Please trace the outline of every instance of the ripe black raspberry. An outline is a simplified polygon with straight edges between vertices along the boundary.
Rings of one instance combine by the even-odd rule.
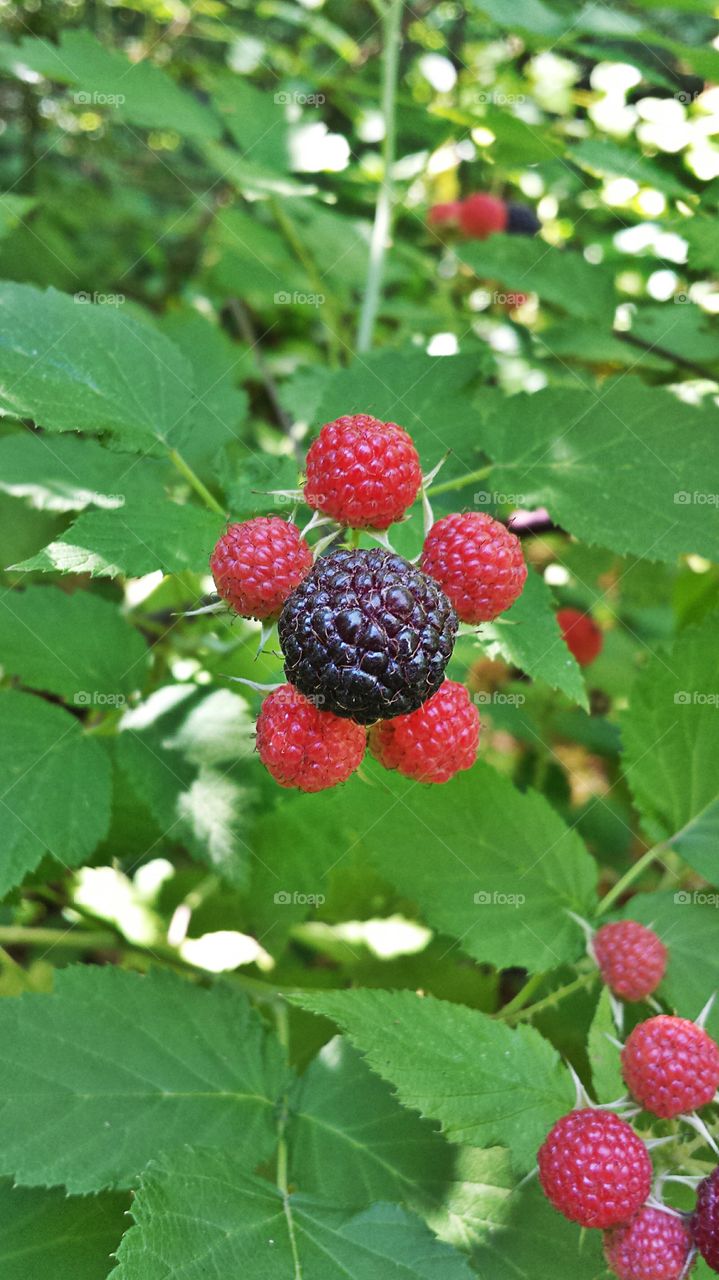
[[[319,559],[313,569],[287,600],[279,620],[279,639],[285,659],[285,675],[306,697],[321,698],[321,708],[363,724],[407,714],[419,708],[440,686],[453,649],[457,626],[456,614],[439,585],[399,556],[380,549],[337,552]]]
[[[534,211],[529,207],[520,203],[509,202],[507,206],[507,213],[506,230],[508,234],[516,234],[533,236],[540,230],[541,224]]]
[[[711,1270],[719,1273],[719,1166],[699,1184],[696,1207],[692,1222],[692,1232],[694,1241],[701,1255]]]

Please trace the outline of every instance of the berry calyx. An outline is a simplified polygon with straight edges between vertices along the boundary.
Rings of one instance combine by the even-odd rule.
[[[567,607],[559,610],[556,615],[564,641],[580,666],[588,666],[597,658],[603,647],[603,632],[589,615],[573,608]]]
[[[712,1270],[719,1273],[719,1166],[710,1175],[701,1182],[698,1188],[696,1205],[691,1224],[693,1240],[703,1259]]]
[[[541,224],[536,214],[530,207],[520,203],[509,202],[507,206],[507,215],[506,230],[507,234],[515,234],[529,236],[535,235],[541,229]]]
[[[460,771],[470,768],[476,759],[480,728],[479,714],[464,685],[445,679],[439,690],[415,712],[373,725],[369,737],[370,751],[384,767],[420,782],[444,783]]]
[[[218,593],[240,616],[261,620],[271,619],[278,615],[286,599],[313,566],[312,551],[295,524],[275,516],[263,516],[230,525],[218,541],[210,557],[210,567]]]
[[[640,1105],[657,1116],[667,1119],[700,1108],[712,1100],[719,1086],[719,1048],[705,1031],[690,1020],[668,1015],[659,1015],[641,1023],[631,1032],[622,1051],[621,1060],[623,1077],[631,1094]]]
[[[459,213],[460,226],[465,235],[471,238],[484,239],[494,233],[503,231],[507,228],[508,206],[503,200],[484,193],[476,193],[468,197],[461,202]]]
[[[344,416],[324,425],[307,453],[304,498],[309,505],[345,526],[382,531],[402,518],[419,493],[422,477],[418,454],[410,435],[400,425],[384,422],[364,414]]]
[[[264,700],[257,722],[257,747],[260,758],[274,779],[283,787],[314,793],[329,788],[347,780],[360,764],[365,751],[366,735],[361,726],[320,709],[287,684],[275,690]]]
[[[646,1206],[629,1221],[615,1227],[605,1233],[603,1244],[607,1264],[620,1280],[683,1280],[693,1245],[689,1224],[685,1219],[662,1210]]]
[[[324,709],[364,724],[410,713],[427,701],[441,685],[454,644],[458,624],[454,610],[437,583],[399,556],[379,549],[341,551],[319,558],[311,572],[288,598],[278,623],[287,679],[308,697],[317,698]]]
[[[422,570],[436,579],[443,588],[462,621],[473,624],[491,620],[510,607],[521,594],[527,575],[521,544],[517,536],[486,513],[454,513],[442,518],[432,527],[425,540],[421,561]]]
[[[668,955],[666,947],[655,933],[638,922],[627,920],[607,924],[601,927],[594,936],[592,944],[593,953],[604,981],[614,994],[627,1001],[633,1002],[643,1000],[653,993],[660,984],[665,973]]]
[[[641,1208],[650,1192],[652,1169],[646,1146],[626,1122],[611,1112],[593,1108],[584,1108],[565,1115],[553,1126],[538,1153],[540,1183],[551,1204],[567,1218],[587,1227],[606,1228],[628,1220]]]

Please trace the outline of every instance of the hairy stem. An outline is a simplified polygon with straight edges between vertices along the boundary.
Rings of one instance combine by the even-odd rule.
[[[176,449],[170,448],[168,452],[168,457],[178,471],[202,499],[206,506],[215,513],[225,516],[226,512],[214,496],[183,457]]]
[[[532,1018],[537,1014],[556,1006],[569,996],[594,984],[598,978],[598,970],[593,969],[567,984],[551,993],[538,1002],[508,1014],[503,1010],[495,1016],[500,1020],[518,1021]]]
[[[393,177],[396,149],[396,96],[401,38],[401,20],[403,0],[391,0],[381,12],[383,32],[382,109],[385,130],[382,155],[383,169],[382,179],[377,199],[371,239],[367,277],[357,336],[357,351],[365,354],[371,348],[376,319],[380,303],[387,247],[392,225],[394,186]]]

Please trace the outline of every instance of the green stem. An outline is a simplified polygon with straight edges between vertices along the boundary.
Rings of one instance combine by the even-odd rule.
[[[0,946],[41,946],[49,948],[58,947],[81,950],[101,950],[116,947],[118,943],[118,937],[110,930],[93,932],[70,929],[64,932],[59,929],[38,927],[10,926],[0,926]]]
[[[474,471],[444,482],[437,485],[433,485],[428,492],[428,496],[432,497],[442,493],[458,490],[469,484],[479,481],[487,477],[491,472],[493,468],[492,464],[488,464],[483,467]]]
[[[170,448],[168,452],[169,459],[180,473],[200,497],[209,509],[222,516],[226,515],[224,509],[187,462],[176,449]]]
[[[392,227],[394,188],[393,172],[396,153],[396,96],[401,40],[401,21],[403,0],[391,0],[381,14],[383,33],[382,108],[385,131],[382,154],[383,172],[377,199],[371,239],[367,278],[358,331],[357,346],[358,353],[366,353],[371,349],[375,323],[380,304],[387,246]]]
[[[594,984],[598,978],[598,970],[593,969],[567,984],[551,993],[543,999],[516,1012],[508,1014],[508,1020],[514,1021],[532,1018],[537,1014],[555,1007],[567,997]],[[502,1020],[507,1016],[504,1009],[496,1016],[498,1020]]]
[[[523,1008],[544,980],[545,975],[542,971],[531,976],[528,980],[511,1001],[502,1007],[497,1016],[503,1018],[511,1016],[516,1012]]]
[[[291,218],[277,197],[271,197],[270,206],[277,222],[296,256],[303,267],[318,297],[324,298],[323,289],[326,287],[313,257],[306,247]],[[331,364],[335,365],[339,364],[340,350],[340,343],[338,335],[339,323],[333,316],[331,323],[327,322],[324,326],[327,336],[328,352]],[[326,301],[321,305],[326,305]]]
[[[277,1127],[278,1144],[277,1153],[276,1182],[283,1199],[283,1206],[290,1243],[294,1267],[294,1280],[302,1280],[302,1268],[297,1245],[288,1181],[288,1149],[286,1135],[286,1129],[289,1116],[288,1103],[288,1096],[286,1092],[281,1101]],[[285,1003],[275,1005],[274,1013],[277,1037],[287,1055],[289,1050],[289,1029],[288,1010]]]
[[[615,884],[602,899],[599,904],[596,913],[597,917],[604,914],[617,900],[641,875],[659,856],[661,850],[666,846],[659,844],[646,851]]]

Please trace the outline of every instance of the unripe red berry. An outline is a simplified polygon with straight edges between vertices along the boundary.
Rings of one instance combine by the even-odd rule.
[[[468,197],[461,202],[459,213],[460,226],[465,235],[471,238],[484,239],[494,233],[503,231],[507,228],[508,210],[505,201],[484,193],[476,193]]]
[[[313,567],[312,550],[302,537],[297,525],[275,516],[264,516],[231,525],[218,541],[210,557],[210,568],[219,594],[241,616],[260,620],[271,619],[279,614],[288,596]]]
[[[719,1087],[719,1048],[704,1030],[690,1020],[668,1015],[659,1015],[636,1025],[622,1049],[621,1061],[623,1077],[631,1094],[642,1107],[656,1115],[666,1119],[697,1109],[712,1101]]]
[[[597,658],[603,647],[603,633],[591,617],[578,610],[567,607],[559,610],[556,615],[564,641],[580,666],[588,666]]]
[[[527,575],[521,544],[516,535],[485,513],[452,513],[435,523],[426,537],[421,559],[421,568],[440,583],[462,621],[473,624],[491,620],[510,607],[521,594]]]
[[[438,691],[417,710],[409,714],[375,724],[370,730],[369,741],[370,750],[383,766],[418,781],[430,783],[444,783],[460,771],[470,768],[476,759],[480,728],[479,714],[464,685],[446,679]]]
[[[684,1218],[662,1210],[646,1206],[629,1221],[604,1232],[604,1253],[609,1267],[620,1280],[684,1280],[688,1273],[686,1269],[692,1249],[692,1237],[688,1222]]]
[[[599,929],[593,938],[592,949],[603,979],[612,992],[626,1001],[640,1001],[652,994],[661,982],[665,972],[668,954],[666,948],[656,933],[637,922],[628,920],[606,924]]]
[[[610,1111],[585,1107],[565,1115],[553,1126],[538,1153],[539,1175],[543,1190],[554,1207],[566,1217],[587,1227],[606,1228],[628,1220],[641,1208],[650,1192],[652,1169],[646,1146],[626,1122]]]
[[[307,792],[317,792],[346,781],[361,763],[366,743],[365,730],[358,724],[320,709],[287,683],[270,693],[263,703],[257,722],[257,749],[263,763],[279,785]]]
[[[308,451],[306,465],[305,499],[308,504],[346,526],[384,531],[394,522],[400,520],[418,495],[422,479],[420,463],[413,441],[406,431],[395,423],[386,423],[367,415],[360,414],[345,416],[324,425]]]

